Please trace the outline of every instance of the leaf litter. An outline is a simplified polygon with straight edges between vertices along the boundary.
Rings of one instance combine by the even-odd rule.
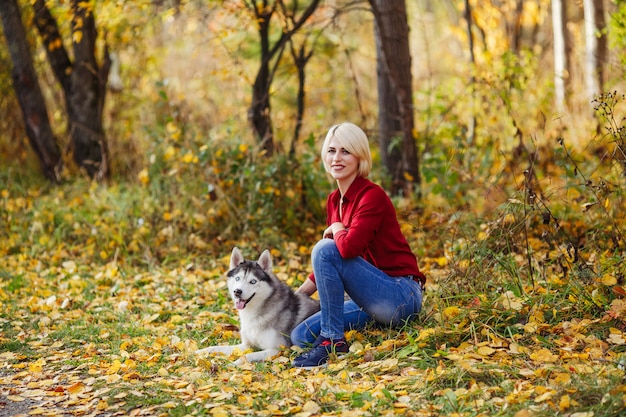
[[[351,344],[351,353],[323,369],[308,371],[289,367],[297,348],[286,349],[272,362],[235,367],[227,357],[198,358],[192,353],[201,346],[238,341],[236,313],[227,298],[224,279],[228,251],[236,244],[251,252],[259,249],[236,242],[221,242],[223,255],[211,256],[168,247],[175,262],[145,265],[118,255],[113,243],[103,255],[86,232],[79,242],[51,241],[36,237],[38,227],[32,224],[26,237],[17,230],[30,222],[12,214],[2,233],[0,280],[0,415],[62,416],[227,415],[424,415],[549,415],[590,416],[615,415],[625,409],[626,300],[621,294],[620,271],[611,270],[582,286],[560,271],[556,262],[543,269],[543,276],[514,285],[504,268],[489,267],[490,276],[480,285],[467,283],[463,276],[484,277],[484,268],[478,261],[465,259],[458,241],[442,253],[438,247],[424,248],[434,256],[419,259],[430,280],[421,317],[401,329],[370,329],[346,334]],[[307,258],[301,244],[289,242],[273,249],[277,274],[291,285],[306,276]],[[25,203],[4,198],[4,211],[14,213],[10,206],[25,208]],[[435,223],[432,235],[451,233]],[[521,270],[526,260],[522,256],[515,261]],[[107,233],[107,226],[102,222],[99,233]],[[567,251],[550,256],[567,258]],[[45,211],[38,216],[55,216]]]

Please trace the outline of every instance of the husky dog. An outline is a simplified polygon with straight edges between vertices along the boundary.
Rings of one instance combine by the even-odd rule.
[[[243,351],[251,348],[257,350],[244,356],[249,362],[264,361],[278,354],[280,347],[291,347],[290,333],[295,326],[311,315],[320,311],[319,302],[304,294],[296,293],[286,284],[278,279],[272,272],[272,259],[269,251],[265,250],[256,262],[245,260],[239,249],[235,247],[231,254],[229,271],[227,273],[227,286],[235,307],[239,311],[241,341],[240,345],[222,346],[211,346],[195,352],[202,355],[214,352],[229,355],[237,349]],[[243,359],[239,359],[234,364],[241,364]]]

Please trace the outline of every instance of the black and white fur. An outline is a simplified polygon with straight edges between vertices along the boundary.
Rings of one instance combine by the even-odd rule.
[[[241,343],[237,345],[223,346],[213,346],[198,350],[196,354],[219,353],[229,355],[237,349],[243,351],[251,348],[257,350],[244,356],[250,362],[264,361],[278,354],[281,347],[291,347],[290,333],[295,326],[311,315],[320,310],[319,302],[304,294],[296,293],[286,284],[278,279],[272,271],[272,259],[269,251],[265,250],[256,261],[245,260],[240,250],[235,247],[232,251],[227,279],[229,293],[239,313]],[[235,364],[243,363],[241,358]]]

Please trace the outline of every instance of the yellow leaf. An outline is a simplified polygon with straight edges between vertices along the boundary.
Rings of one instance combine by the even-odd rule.
[[[564,373],[559,373],[554,377],[553,381],[555,384],[562,385],[566,385],[570,383],[571,379],[571,378],[570,374],[563,372]]]
[[[558,359],[557,355],[552,354],[552,352],[545,348],[543,348],[538,351],[534,352],[530,354],[530,358],[535,361],[540,362],[550,363],[554,362]]]
[[[517,311],[521,310],[523,308],[523,304],[521,300],[517,297],[515,295],[512,291],[508,291],[499,298],[505,308],[511,309]]]
[[[82,2],[78,2],[78,7],[83,8],[81,9],[86,9],[87,11],[91,11],[92,9],[92,4],[88,1],[80,1]]]
[[[138,177],[139,181],[143,184],[146,185],[149,183],[150,179],[148,172],[148,170],[144,168],[143,170],[139,172]]]
[[[571,404],[570,398],[569,395],[562,395],[559,402],[559,409],[562,413],[563,412],[570,408]]]
[[[168,146],[166,149],[166,150],[163,157],[165,161],[167,161],[171,159],[175,156],[176,152],[176,149],[172,146]]]
[[[459,315],[460,313],[460,308],[457,306],[449,306],[444,309],[443,314],[444,318],[449,320]]]
[[[524,325],[524,331],[527,333],[533,333],[537,332],[538,328],[538,324],[535,322],[529,322]]]
[[[9,395],[8,394],[7,399],[14,402],[21,402],[25,401],[25,398],[17,395]]]
[[[434,328],[428,328],[421,331],[420,331],[416,341],[421,341],[425,340],[429,338],[436,333]]]
[[[72,33],[73,42],[77,44],[80,43],[81,43],[83,34],[82,35],[82,31],[76,31]]]
[[[72,394],[77,394],[81,393],[85,390],[86,386],[81,382],[80,381],[75,383],[66,389],[66,390]]]
[[[308,413],[313,414],[317,414],[321,410],[320,406],[314,401],[310,400],[303,405],[302,411]]]
[[[515,223],[515,216],[511,213],[507,213],[509,214],[506,214],[503,220],[503,223],[506,225],[510,225]]]
[[[108,408],[108,403],[105,401],[101,399],[96,406],[96,410],[101,411],[107,410]]]
[[[212,409],[211,410],[211,415],[214,417],[228,417],[231,415],[227,410],[222,407],[216,407]],[[175,402],[174,405],[176,406]],[[176,407],[171,407],[174,408]]]
[[[614,276],[607,274],[605,274],[601,279],[601,283],[606,286],[612,286],[617,284],[617,280]]]
[[[120,370],[121,366],[121,362],[117,359],[113,361],[113,362],[107,371],[107,374],[114,374],[118,372]]]
[[[481,346],[477,351],[478,354],[482,356],[489,356],[495,353],[495,349],[492,348],[487,346]]]
[[[113,384],[118,382],[123,378],[118,374],[111,374],[106,377],[106,382],[109,384]]]
[[[141,377],[139,373],[135,372],[131,372],[129,373],[124,375],[123,378],[124,381],[132,380],[137,379],[141,379]]]
[[[43,369],[43,366],[46,364],[45,359],[41,358],[36,361],[30,364],[29,365],[29,371],[32,373],[41,373]]]
[[[626,341],[623,334],[611,333],[607,339],[608,342],[617,345],[622,345],[626,344]]]
[[[194,162],[194,161],[196,158],[193,153],[189,152],[185,154],[182,159],[183,162],[188,164]]]
[[[160,346],[156,349],[161,349],[161,348],[166,346],[169,344],[169,340],[167,338],[163,337],[157,337],[154,342]]]
[[[176,132],[179,130],[177,125],[172,121],[169,121],[166,125],[166,129],[167,133],[171,135],[171,134]]]
[[[73,261],[66,261],[62,263],[62,266],[65,270],[67,272],[70,274],[72,274],[76,272],[77,268],[77,266],[75,262]]]
[[[536,397],[534,401],[537,403],[546,401],[551,399],[554,394],[554,392],[552,391],[547,391],[545,392],[537,397]]]

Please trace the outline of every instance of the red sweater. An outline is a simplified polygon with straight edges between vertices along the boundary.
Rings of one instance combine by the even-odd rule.
[[[390,198],[380,186],[363,177],[357,177],[346,192],[343,203],[343,216],[340,217],[340,190],[336,190],[329,195],[327,201],[327,225],[341,221],[347,229],[334,234],[335,242],[342,257],[347,259],[360,256],[390,276],[402,276],[413,275],[415,279],[425,284],[426,279],[423,273],[419,270],[416,258],[401,230],[397,220],[395,208]],[[312,273],[310,277],[314,282],[314,277]]]

